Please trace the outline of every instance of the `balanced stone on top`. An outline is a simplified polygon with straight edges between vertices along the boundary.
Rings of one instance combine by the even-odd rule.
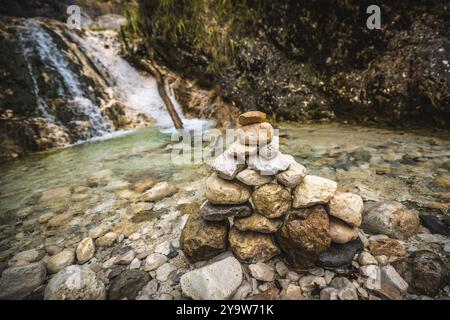
[[[325,204],[329,202],[334,195],[336,191],[337,187],[337,183],[331,180],[317,176],[307,175],[299,185],[294,189],[293,194],[293,208],[299,208],[311,206],[317,204]]]
[[[240,115],[238,119],[239,124],[244,126],[252,124],[259,123],[266,121],[266,114],[262,112],[258,111],[250,111]]]
[[[239,182],[232,181],[221,179],[215,172],[206,180],[205,195],[208,200],[214,204],[242,204],[248,201],[251,195],[251,191],[249,187]]]
[[[212,165],[213,170],[222,178],[228,180],[232,180],[236,177],[237,173],[244,169],[245,165],[245,161],[243,160],[236,159],[231,155],[226,152],[224,152],[215,159]]]
[[[269,143],[272,140],[274,132],[272,125],[266,122],[261,123],[253,124],[238,128],[237,132],[237,136],[240,143],[246,145],[261,145]]]

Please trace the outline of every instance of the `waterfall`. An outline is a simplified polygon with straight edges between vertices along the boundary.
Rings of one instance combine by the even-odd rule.
[[[143,114],[155,120],[157,126],[164,132],[169,133],[174,130],[173,122],[159,94],[155,78],[138,71],[120,56],[120,45],[116,38],[117,32],[112,30],[100,31],[85,30],[78,32],[67,29],[64,25],[56,23],[45,25],[45,20],[35,19],[26,19],[17,30],[17,36],[31,81],[32,90],[41,117],[74,134],[76,140],[96,140],[118,136],[118,132],[113,132],[113,127],[109,118],[103,114],[99,105],[106,106],[109,99],[118,101],[125,107],[127,116],[138,119]],[[171,88],[167,85],[166,89],[183,123],[186,130],[210,127],[215,122],[211,121],[185,118]],[[60,98],[62,104],[49,103],[56,97]],[[95,82],[95,88],[91,87]]]
[[[49,33],[36,21],[30,19],[23,22],[23,28],[19,32],[19,38],[22,42],[23,51],[24,57],[27,62],[29,72],[33,85],[39,109],[45,118],[55,120],[50,114],[47,106],[45,102],[41,97],[40,92],[30,59],[32,53],[37,55],[42,63],[56,71],[63,81],[64,86],[57,88],[59,96],[68,104],[73,104],[78,112],[87,118],[92,132],[92,136],[100,136],[111,131],[112,129],[109,119],[102,115],[99,107],[84,93],[80,83],[79,76],[70,68],[70,64],[68,60],[60,50]]]
[[[160,96],[159,95],[155,79],[139,72],[119,55],[119,44],[116,39],[116,33],[113,31],[87,31],[84,37],[77,40],[82,48],[83,52],[95,63],[98,70],[102,73],[103,77],[109,80],[111,86],[109,90],[115,98],[126,104],[128,107],[138,113],[143,113],[153,118],[163,131],[170,131],[174,129],[172,120]],[[211,126],[213,122],[196,119],[186,119],[183,115],[180,105],[176,100],[174,94],[170,88],[166,89],[178,114],[183,122],[185,129],[190,130]]]

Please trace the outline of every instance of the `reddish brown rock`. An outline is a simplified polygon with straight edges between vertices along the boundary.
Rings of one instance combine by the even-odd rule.
[[[369,245],[369,249],[372,254],[376,256],[382,255],[389,256],[406,256],[406,250],[404,246],[400,241],[394,239],[386,238],[382,238],[384,239],[370,240]]]
[[[266,261],[279,254],[280,250],[270,235],[250,231],[244,232],[238,230],[238,229],[234,227],[230,230],[229,239],[229,243],[232,250],[236,257],[243,263],[254,263]]]
[[[331,242],[331,238],[329,232],[329,219],[324,207],[320,205],[302,209],[292,210],[286,214],[283,224],[276,234],[276,240],[282,251],[287,262],[296,270],[303,270],[312,267],[318,258],[320,254],[328,249]]]
[[[228,234],[229,224],[228,220],[213,222],[203,220],[200,215],[200,206],[197,204],[195,212],[193,209],[182,231],[180,239],[180,247],[188,259],[193,262],[210,259],[222,252],[226,250]]]

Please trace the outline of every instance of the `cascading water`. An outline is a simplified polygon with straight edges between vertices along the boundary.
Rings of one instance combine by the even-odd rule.
[[[102,73],[103,77],[109,80],[111,86],[110,91],[114,97],[122,102],[137,113],[141,112],[155,119],[158,125],[166,132],[174,129],[173,123],[161,98],[159,95],[155,79],[141,74],[119,55],[119,44],[117,43],[114,31],[87,31],[85,37],[77,39],[83,51],[95,64],[98,70]],[[200,128],[210,127],[214,122],[208,121],[196,119],[187,119],[184,117],[180,106],[176,100],[173,93],[170,88],[166,88],[177,112],[181,119],[186,130],[192,130]]]
[[[37,102],[39,109],[42,113],[43,117],[51,121],[56,119],[51,115],[47,105],[41,95],[40,89],[38,85],[33,67],[30,61],[32,54],[36,55],[42,63],[56,71],[62,80],[63,86],[57,88],[58,94],[66,103],[74,106],[78,113],[84,116],[90,124],[91,136],[101,136],[111,131],[112,127],[108,118],[102,115],[99,106],[92,102],[83,91],[78,75],[71,70],[69,61],[58,48],[50,34],[36,21],[30,19],[23,22],[23,27],[19,32],[19,38],[22,42],[23,52],[32,81]]]
[[[128,116],[139,118],[139,114],[143,114],[153,119],[163,132],[170,132],[174,130],[173,122],[158,92],[156,80],[139,72],[120,56],[119,52],[120,46],[116,38],[116,32],[112,30],[75,32],[67,29],[62,25],[56,25],[44,26],[42,21],[38,19],[29,19],[24,21],[18,31],[18,36],[32,85],[32,91],[36,98],[37,107],[43,118],[69,131],[76,130],[74,141],[78,140],[103,139],[118,136],[121,132],[113,132],[113,127],[109,118],[102,113],[100,104],[105,107],[108,99],[114,99],[126,107]],[[167,85],[167,91],[183,123],[186,130],[191,130],[210,127],[214,121],[209,121],[185,118],[177,101],[171,89]],[[90,82],[85,79],[93,74],[88,75],[80,69],[86,66],[86,60],[97,77],[103,81],[93,81],[96,85],[96,90],[92,90]],[[62,105],[56,107],[47,103],[49,97],[45,94],[49,89],[54,92],[50,100],[56,95],[63,101]],[[55,79],[45,86],[44,72]],[[61,116],[61,111],[67,111],[72,112],[73,116]]]

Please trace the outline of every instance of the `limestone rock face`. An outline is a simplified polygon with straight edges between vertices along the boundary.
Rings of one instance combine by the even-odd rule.
[[[261,123],[257,123],[240,127],[237,131],[237,136],[240,143],[246,145],[262,145],[267,143],[271,141],[274,133],[273,128],[269,123],[265,122]]]
[[[362,198],[358,195],[351,193],[345,193],[337,192],[331,200],[330,203],[330,215],[331,215],[340,219],[352,226],[357,227],[361,225],[362,219],[363,206],[363,202]]]
[[[253,213],[251,216],[243,218],[235,219],[234,222],[234,226],[241,231],[253,231],[263,233],[275,233],[281,225],[282,221],[281,219],[269,219],[257,213]]]
[[[266,184],[256,189],[252,196],[252,201],[258,213],[268,218],[278,218],[282,216],[290,209],[292,200],[290,192],[285,188],[279,185],[275,184]]]
[[[28,295],[45,281],[47,273],[44,265],[41,261],[21,266],[16,266],[5,269],[2,273],[2,276],[0,280],[0,300],[16,300],[25,298]]]
[[[287,170],[289,166],[294,160],[292,156],[279,153],[278,152],[277,156],[270,160],[266,159],[259,155],[250,156],[248,162],[248,167],[255,170],[259,172],[263,175],[275,175],[280,172]]]
[[[246,169],[238,173],[236,177],[236,178],[243,183],[249,186],[260,186],[269,183],[273,180],[273,176],[267,175],[262,175],[256,171],[252,169]]]
[[[316,176],[307,175],[299,185],[294,189],[293,194],[294,199],[293,202],[293,208],[301,208],[311,206],[317,204],[325,204],[331,200],[335,193],[337,188],[337,183],[331,180]]]
[[[329,219],[324,206],[317,205],[312,207],[296,210],[289,211],[285,216],[283,224],[276,234],[276,239],[288,263],[296,270],[303,270],[313,266],[315,262],[321,253],[327,250],[331,242],[331,238],[329,232]]]
[[[199,209],[195,212],[191,213],[181,233],[180,242],[180,247],[188,259],[193,262],[205,260],[209,259],[226,250],[229,224],[228,220],[217,222],[209,222],[205,221],[200,217]]]
[[[223,300],[231,298],[240,285],[243,279],[242,268],[238,260],[233,257],[229,257],[222,260],[192,271],[186,273],[181,277],[180,282],[183,294],[195,300]]]
[[[262,112],[258,111],[250,111],[240,115],[238,119],[239,124],[243,126],[253,124],[264,122],[266,119],[266,114]]]
[[[240,183],[232,181],[224,180],[214,173],[206,180],[206,184],[205,193],[207,199],[214,204],[241,204],[246,202],[250,199],[251,193],[250,188]]]
[[[45,290],[44,300],[104,300],[106,297],[106,293],[104,283],[97,278],[95,273],[87,266],[71,265],[58,272],[49,282]]]
[[[224,152],[215,159],[212,165],[213,170],[222,178],[228,180],[233,180],[236,176],[245,166],[245,161],[237,159],[233,156],[225,152]]]
[[[232,217],[246,217],[251,215],[253,211],[252,205],[248,202],[240,205],[220,205],[214,204],[207,200],[200,208],[200,213],[202,218],[207,221],[220,221],[225,220]]]
[[[279,254],[280,252],[278,247],[270,235],[253,232],[243,232],[234,227],[230,230],[229,239],[230,247],[237,258],[244,263],[254,263],[266,261]]]
[[[420,225],[420,220],[418,216],[400,203],[393,201],[388,201],[386,202],[377,202],[367,205],[364,211],[362,229],[370,233],[377,234],[384,234],[390,237],[400,239],[406,239],[418,233]]]
[[[279,173],[275,176],[278,182],[287,187],[292,188],[297,186],[303,180],[306,175],[306,168],[302,165],[294,161],[294,162],[291,163],[286,171]]]
[[[347,224],[341,220],[331,217],[330,218],[330,228],[329,232],[331,237],[331,240],[336,243],[344,244],[349,242],[357,238],[358,236],[358,232],[356,227],[353,227]]]

